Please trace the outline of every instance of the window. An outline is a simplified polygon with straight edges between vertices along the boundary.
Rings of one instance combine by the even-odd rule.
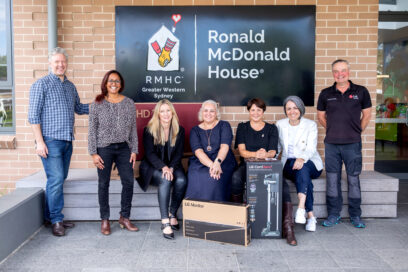
[[[408,1],[404,0],[397,0],[392,4],[388,1],[387,5],[381,5],[384,1],[380,1],[378,31],[377,81],[375,139],[375,170],[384,173],[407,173],[408,157],[408,45]]]
[[[14,130],[13,87],[12,46],[11,27],[11,0],[0,0],[0,132],[13,132]]]

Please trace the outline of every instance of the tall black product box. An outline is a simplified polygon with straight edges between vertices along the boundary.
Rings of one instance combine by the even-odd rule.
[[[246,189],[246,199],[249,206],[249,219],[251,227],[251,238],[281,238],[282,232],[282,163],[278,160],[265,160],[247,159],[246,162],[247,180]]]

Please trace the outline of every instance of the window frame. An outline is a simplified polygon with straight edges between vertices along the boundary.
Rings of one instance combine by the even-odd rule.
[[[379,0],[379,4],[395,5],[397,4],[397,1],[395,0]]]
[[[5,91],[9,90],[11,92],[12,100],[12,127],[0,127],[0,134],[6,134],[15,133],[15,124],[16,122],[15,111],[14,76],[13,50],[12,19],[12,0],[5,0],[5,16],[6,36],[7,40],[6,44],[7,76],[7,80],[3,81],[0,81],[0,91]]]

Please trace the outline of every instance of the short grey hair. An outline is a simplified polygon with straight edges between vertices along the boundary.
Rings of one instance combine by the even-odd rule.
[[[67,62],[68,60],[68,55],[65,49],[64,49],[60,47],[57,47],[55,48],[49,52],[48,58],[49,56],[49,61],[51,61],[52,57],[57,54],[63,54],[65,57]]]
[[[284,100],[283,104],[284,112],[287,117],[286,108],[286,104],[290,101],[294,103],[299,110],[300,111],[300,115],[299,120],[305,113],[305,107],[304,103],[301,98],[300,98],[297,96],[289,96]]]
[[[332,62],[331,66],[333,70],[334,65],[338,63],[345,63],[347,65],[348,69],[350,69],[350,65],[348,61],[343,59],[339,59],[335,60],[334,62]]]
[[[214,106],[216,110],[216,116],[217,120],[220,120],[221,118],[221,114],[220,112],[218,103],[213,100],[207,100],[203,102],[200,109],[198,113],[198,119],[201,123],[203,121],[202,116],[202,112],[205,104],[210,104],[214,105]]]

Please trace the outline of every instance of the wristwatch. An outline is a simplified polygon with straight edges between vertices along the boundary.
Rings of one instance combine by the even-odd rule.
[[[215,160],[221,164],[222,162],[223,161],[219,158],[218,158]]]

